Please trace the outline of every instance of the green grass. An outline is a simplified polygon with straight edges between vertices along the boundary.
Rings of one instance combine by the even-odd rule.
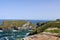
[[[18,27],[22,27],[23,23],[24,24],[28,22],[25,20],[3,20],[3,25],[0,26],[0,28],[9,27],[11,26],[11,24]],[[34,27],[35,26],[31,23],[30,25]]]
[[[45,30],[45,32],[56,33],[60,33],[60,30],[58,29],[54,29],[56,30]]]
[[[22,40],[22,38],[16,38],[16,40]]]
[[[36,31],[33,31],[32,34],[34,34],[36,32],[38,33],[36,34],[44,32],[46,29],[51,28],[60,28],[60,21],[57,21],[53,20],[55,21],[50,21],[41,26],[37,26],[39,27],[35,29]],[[54,30],[52,31],[53,30],[49,31],[53,33],[55,32],[56,33],[60,33],[60,30]]]

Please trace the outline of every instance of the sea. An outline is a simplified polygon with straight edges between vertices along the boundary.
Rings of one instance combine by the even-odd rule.
[[[25,37],[31,32],[33,31],[27,30],[19,30],[21,31],[11,32],[2,32],[4,31],[0,32],[0,40],[14,40],[21,39]],[[47,22],[47,20],[28,20],[26,21],[31,22],[35,25],[39,22]],[[0,26],[3,24],[3,20],[0,20]]]

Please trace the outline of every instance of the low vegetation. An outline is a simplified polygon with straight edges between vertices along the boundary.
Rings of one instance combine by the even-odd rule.
[[[23,25],[28,23],[28,21],[24,20],[3,20],[2,26],[1,24],[0,26],[0,30],[2,28],[6,28],[4,29],[12,27],[18,28],[16,27],[22,27]],[[27,28],[31,26],[32,26],[33,29],[35,26],[35,25],[30,22],[29,23],[29,24]],[[23,26],[23,28],[24,28],[24,27]],[[26,27],[25,26],[25,28],[26,28]]]
[[[58,29],[54,29],[56,30],[45,30],[45,32],[56,33],[60,33],[60,30]]]
[[[34,32],[30,33],[30,35],[35,34],[41,33],[45,31],[45,30],[49,28],[53,28],[57,27],[55,28],[60,28],[60,20],[56,20],[54,21],[49,21],[43,24],[44,25],[36,26],[38,27],[34,30],[32,31]],[[50,30],[50,32],[55,33],[60,33],[60,30],[59,29],[57,30]]]

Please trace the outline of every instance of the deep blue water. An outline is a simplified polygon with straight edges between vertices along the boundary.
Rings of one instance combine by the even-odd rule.
[[[37,24],[39,22],[47,22],[49,20],[29,20],[27,21],[34,23],[32,24]]]

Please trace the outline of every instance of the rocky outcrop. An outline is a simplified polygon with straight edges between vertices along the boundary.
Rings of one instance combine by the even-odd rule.
[[[24,40],[60,40],[60,37],[55,36],[47,34],[36,34],[38,35],[34,35],[24,38],[22,39]]]
[[[17,28],[20,29],[24,29],[27,30],[25,29],[32,30],[33,28],[33,26],[29,24],[31,24],[32,23],[28,22],[24,24],[20,27]]]

